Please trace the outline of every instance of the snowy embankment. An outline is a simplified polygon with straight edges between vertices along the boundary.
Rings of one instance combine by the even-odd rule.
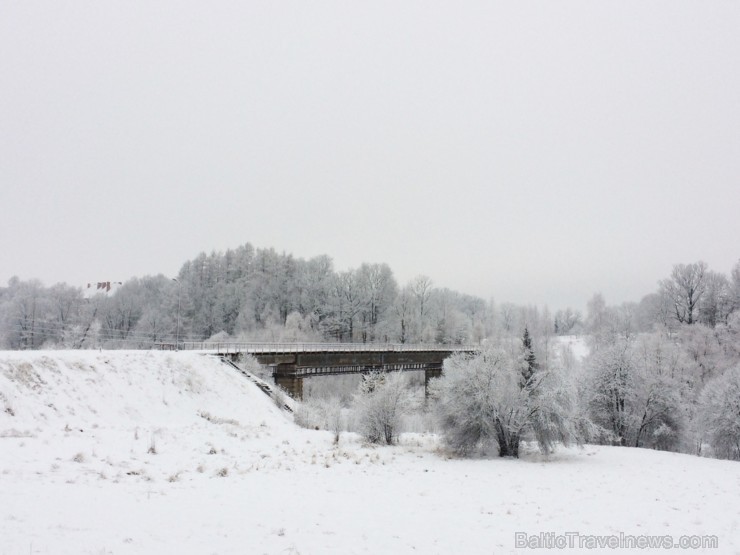
[[[738,553],[740,549],[740,464],[644,450],[587,446],[583,449],[563,449],[547,459],[531,451],[520,460],[453,460],[441,455],[435,437],[407,434],[395,448],[364,447],[354,434],[344,434],[339,446],[332,445],[330,433],[298,429],[255,385],[219,360],[190,353],[132,352],[2,352],[0,362],[0,554],[33,553],[221,553],[530,553],[530,549],[515,549],[515,533],[667,535],[717,535],[719,548],[691,552]]]

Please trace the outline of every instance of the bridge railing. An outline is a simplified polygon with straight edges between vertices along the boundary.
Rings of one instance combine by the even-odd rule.
[[[193,350],[220,353],[218,354],[260,353],[353,352],[413,352],[424,351],[463,352],[478,351],[482,347],[475,345],[404,344],[390,343],[276,343],[210,342],[183,342],[178,345],[180,350]]]

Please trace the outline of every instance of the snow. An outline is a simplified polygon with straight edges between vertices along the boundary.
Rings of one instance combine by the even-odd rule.
[[[328,432],[301,429],[248,379],[216,358],[191,352],[0,352],[0,554],[279,553],[321,554],[328,553],[532,553],[531,549],[515,549],[515,533],[670,535],[717,535],[720,549],[693,550],[689,552],[740,553],[740,464],[648,450],[589,446],[561,450],[548,458],[528,449],[521,460],[482,459],[464,460],[447,457],[433,434],[404,434],[396,447],[368,447],[355,434],[344,433],[337,447]]]
[[[557,336],[557,340],[560,345],[569,347],[574,356],[577,361],[583,361],[583,359],[587,357],[590,351],[586,340],[586,336],[580,335],[568,335],[564,336]]]

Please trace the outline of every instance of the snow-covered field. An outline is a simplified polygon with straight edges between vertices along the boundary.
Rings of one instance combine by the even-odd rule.
[[[589,353],[586,336],[580,335],[579,336],[573,335],[568,335],[566,336],[556,336],[556,340],[558,345],[569,348],[574,357],[578,361],[582,361]]]
[[[740,464],[644,450],[588,446],[561,450],[547,459],[530,450],[519,460],[463,460],[446,458],[434,436],[405,434],[397,447],[365,447],[354,434],[344,433],[337,447],[328,432],[302,430],[249,380],[218,360],[189,352],[25,352],[0,352],[0,554],[191,553],[195,554],[262,553],[338,554],[361,553],[516,553],[549,552],[516,547],[515,534],[581,534],[581,541],[597,541],[590,535],[671,535],[676,542],[684,535],[716,535],[719,546],[689,552],[740,553]],[[633,552],[601,548],[596,552]]]

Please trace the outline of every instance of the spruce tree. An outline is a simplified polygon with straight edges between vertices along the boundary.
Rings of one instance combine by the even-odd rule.
[[[525,326],[522,340],[523,344],[524,358],[526,364],[522,369],[522,373],[523,379],[521,383],[522,388],[526,387],[530,382],[538,366],[532,346],[532,342],[527,327]]]

